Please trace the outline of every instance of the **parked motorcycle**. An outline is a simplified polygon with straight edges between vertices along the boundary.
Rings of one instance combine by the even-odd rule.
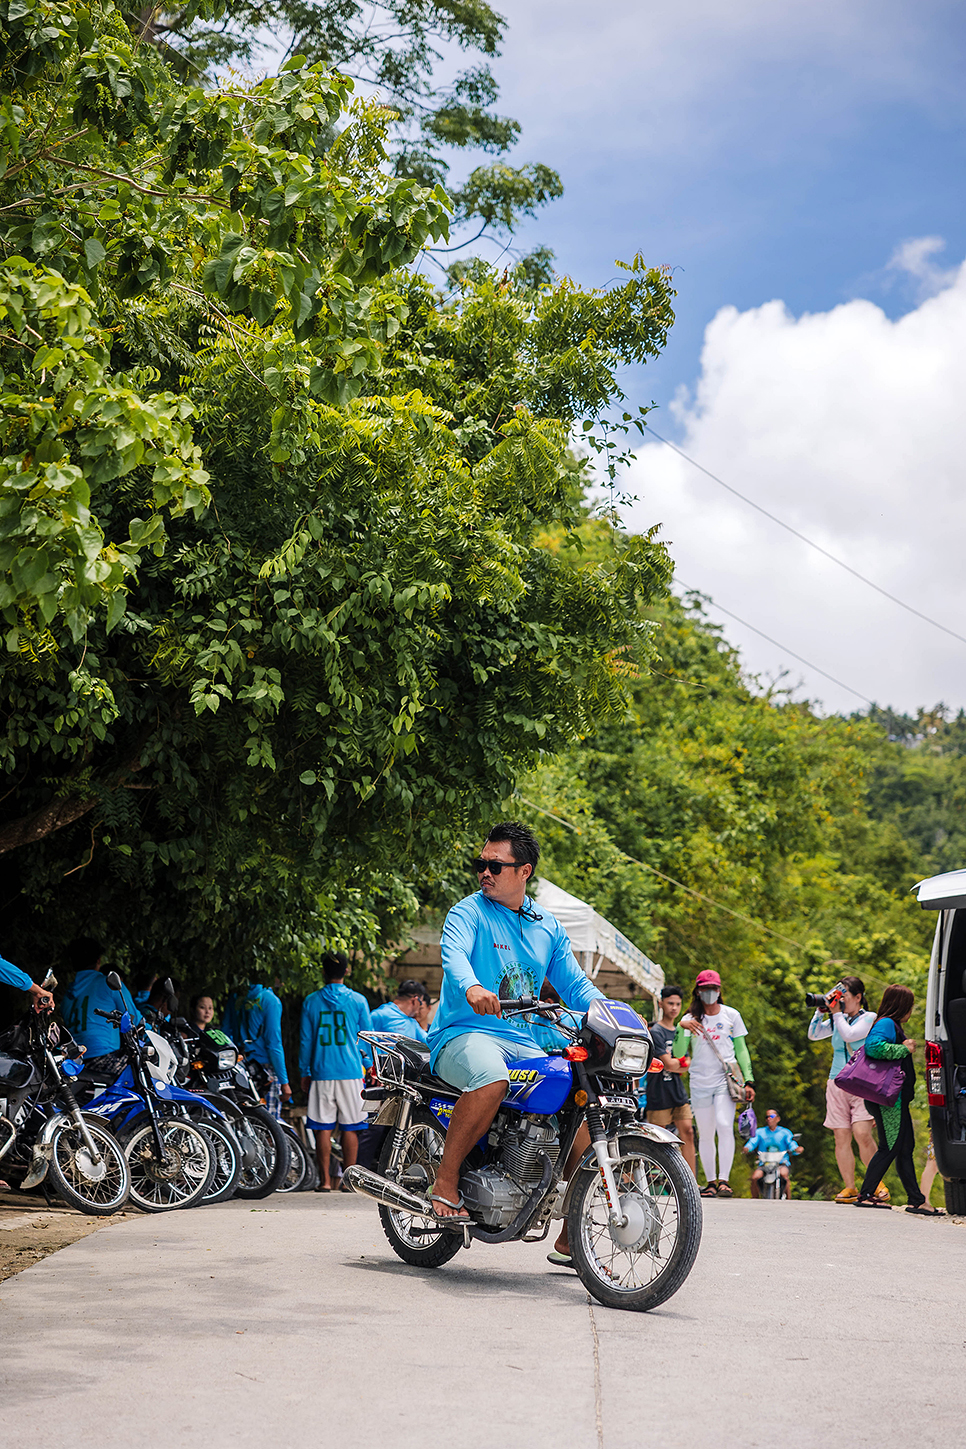
[[[637,1080],[645,1075],[653,1053],[647,1026],[625,1002],[594,1000],[576,1031],[568,1028],[563,1008],[527,997],[501,1002],[503,1016],[550,1019],[571,1039],[567,1047],[511,1062],[509,1088],[492,1127],[463,1163],[458,1188],[472,1222],[467,1227],[436,1219],[431,1200],[450,1116],[461,1093],[430,1072],[428,1047],[391,1033],[365,1032],[359,1036],[373,1047],[376,1085],[363,1091],[366,1099],[383,1101],[376,1123],[394,1128],[383,1144],[377,1173],[357,1165],[346,1169],[344,1178],[354,1190],[378,1201],[384,1231],[395,1253],[409,1264],[430,1268],[442,1266],[472,1242],[542,1241],[555,1218],[567,1221],[573,1265],[586,1289],[600,1302],[614,1308],[647,1310],[667,1301],[685,1282],[696,1258],[702,1231],[702,1211],[696,1183],[682,1158],[678,1139],[666,1129],[637,1120]],[[586,1122],[592,1140],[568,1182],[560,1175],[581,1127]]]
[[[179,1080],[195,1094],[204,1098],[226,1115],[242,1149],[242,1166],[236,1191],[239,1197],[255,1200],[264,1198],[280,1188],[289,1173],[291,1150],[285,1129],[261,1104],[260,1093],[241,1060],[239,1052],[229,1038],[219,1031],[205,1031],[188,1037],[185,1063],[179,1072]]]
[[[0,1155],[5,1173],[25,1191],[47,1182],[68,1205],[90,1215],[108,1215],[119,1210],[129,1197],[130,1173],[124,1152],[110,1131],[100,1122],[81,1111],[71,1080],[80,1072],[82,1053],[65,1029],[50,1021],[50,1011],[32,1007],[19,1024],[0,1037]],[[43,985],[52,990],[57,981],[49,974]]]
[[[186,1109],[197,1105],[197,1099],[177,1086],[153,1076],[148,1064],[157,1060],[158,1048],[143,1025],[136,1028],[127,1010],[108,1012],[95,1008],[95,1013],[119,1028],[121,1048],[112,1058],[85,1069],[80,1080],[87,1094],[86,1113],[106,1121],[117,1135],[129,1164],[131,1177],[130,1196],[137,1205],[150,1212],[162,1212],[199,1203],[210,1186],[217,1162],[210,1140],[200,1126],[190,1120]],[[104,978],[112,990],[119,991],[121,983],[115,971]]]

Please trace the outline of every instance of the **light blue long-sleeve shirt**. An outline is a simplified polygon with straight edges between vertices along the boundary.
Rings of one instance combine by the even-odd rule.
[[[370,1046],[358,1040],[358,1032],[373,1030],[369,1008],[365,998],[340,982],[333,982],[308,996],[303,1003],[301,1019],[299,1060],[300,1076],[315,1081],[360,1080],[372,1059]]]
[[[408,1016],[394,1002],[388,1001],[371,1012],[372,1030],[390,1032],[406,1036],[425,1044],[428,1036],[417,1020]]]
[[[227,1006],[221,1027],[248,1059],[258,1064],[270,1067],[281,1085],[288,1085],[288,1076],[281,1036],[282,1003],[273,991],[256,983],[241,992],[232,992]]]
[[[122,1008],[128,1011],[135,1026],[143,1019],[126,986],[122,986],[120,992],[113,991],[100,971],[91,969],[78,972],[64,996],[61,1008],[64,1021],[75,1041],[87,1047],[87,1057],[93,1058],[117,1051],[120,1045],[120,1033],[118,1028],[97,1015],[95,1010],[112,1011]]]
[[[474,1013],[466,999],[466,990],[477,984],[505,999],[527,996],[539,997],[541,986],[547,978],[566,1006],[585,1011],[592,1000],[603,996],[584,973],[575,958],[566,931],[548,911],[530,907],[525,915],[493,902],[479,892],[458,902],[447,914],[441,936],[443,983],[439,1006],[428,1036],[433,1068],[441,1048],[451,1039],[469,1032],[488,1032],[519,1045],[522,1057],[535,1054],[536,1040],[524,1021]]]
[[[28,974],[12,963],[0,957],[0,983],[13,986],[23,990],[29,990],[34,983]]]

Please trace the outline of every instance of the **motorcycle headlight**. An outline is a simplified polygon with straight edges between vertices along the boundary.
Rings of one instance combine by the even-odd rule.
[[[217,1061],[218,1067],[222,1069],[234,1067],[237,1061],[237,1051],[232,1048],[221,1049],[217,1054]]]
[[[627,1037],[618,1038],[614,1046],[610,1068],[611,1070],[633,1076],[641,1076],[646,1072],[650,1054],[648,1043],[640,1038]]]

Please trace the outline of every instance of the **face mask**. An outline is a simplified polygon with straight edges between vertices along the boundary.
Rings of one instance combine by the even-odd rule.
[[[702,989],[698,994],[700,999],[704,1004],[709,1005],[714,1004],[719,998],[719,991],[715,989]]]

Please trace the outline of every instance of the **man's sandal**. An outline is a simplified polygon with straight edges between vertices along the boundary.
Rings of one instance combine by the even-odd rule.
[[[864,1209],[892,1210],[891,1203],[882,1201],[872,1197],[863,1197],[861,1195],[853,1205],[859,1208]]]
[[[434,1220],[438,1226],[462,1230],[463,1227],[471,1224],[472,1220],[466,1210],[462,1198],[455,1202],[437,1193],[429,1194],[429,1202],[439,1202],[455,1210],[452,1214],[441,1215],[434,1208],[433,1213]]]
[[[915,1206],[909,1205],[904,1209],[907,1213],[934,1218],[946,1216],[945,1212],[926,1204]]]
[[[717,1184],[716,1195],[723,1198],[731,1198],[735,1195],[728,1182],[720,1179]]]

